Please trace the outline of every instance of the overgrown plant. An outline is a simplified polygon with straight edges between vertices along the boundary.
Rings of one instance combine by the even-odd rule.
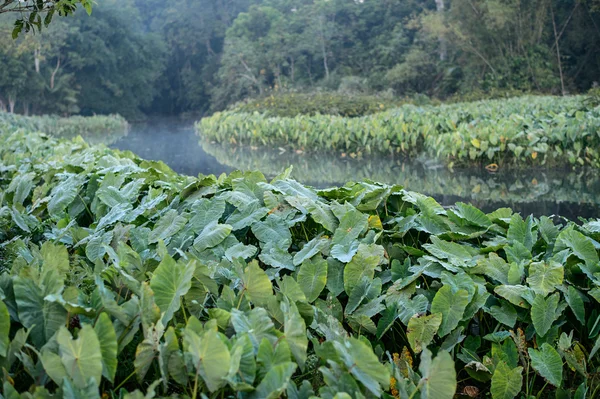
[[[195,178],[178,175],[161,163],[142,160],[133,155],[31,133],[6,131],[0,138],[0,350],[2,396],[10,398],[86,397],[141,397],[332,398],[395,398],[450,399],[457,393],[489,393],[493,399],[524,396],[594,398],[600,390],[597,374],[599,339],[600,220],[574,222],[521,216],[505,208],[486,214],[465,203],[446,210],[429,197],[393,186],[366,181],[324,190],[311,189],[289,178],[289,170],[268,182],[259,171]]]

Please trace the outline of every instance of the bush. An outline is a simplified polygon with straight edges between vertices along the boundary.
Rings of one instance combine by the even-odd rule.
[[[356,118],[325,115],[282,117],[232,111],[215,114],[196,123],[197,131],[208,140],[244,145],[255,145],[279,146],[311,152],[323,152],[390,155],[395,154],[413,157],[423,155],[436,158],[450,165],[481,164],[495,163],[501,166],[510,165],[525,167],[530,165],[545,166],[567,165],[600,167],[600,108],[590,107],[582,96],[570,97],[528,97],[431,106],[404,105],[392,110]]]
[[[486,214],[465,203],[446,210],[431,198],[393,186],[367,181],[319,191],[290,180],[288,170],[268,183],[260,172],[234,172],[228,176],[195,178],[178,175],[161,163],[142,160],[134,155],[3,127],[0,140],[0,228],[0,367],[4,397],[50,397],[114,397],[133,398],[145,396],[274,398],[284,395],[290,398],[411,397],[450,399],[458,392],[490,392],[493,398],[514,398],[522,392],[539,397],[594,397],[600,388],[595,374],[598,367],[600,276],[599,258],[600,220],[583,220],[582,224],[521,216],[505,208]]]

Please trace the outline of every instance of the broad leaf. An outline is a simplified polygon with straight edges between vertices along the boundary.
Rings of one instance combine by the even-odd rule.
[[[513,399],[521,392],[522,384],[522,367],[517,367],[511,370],[511,368],[504,362],[499,362],[492,377],[491,386],[490,391],[493,399]]]
[[[150,286],[155,295],[155,304],[159,307],[162,314],[162,321],[165,327],[172,318],[174,313],[180,308],[181,302],[181,297],[187,293],[191,287],[191,281],[195,268],[195,262],[174,261],[167,253],[164,258],[154,272],[150,282]]]
[[[440,313],[442,316],[442,321],[438,333],[441,338],[451,332],[458,324],[462,318],[469,301],[468,292],[462,289],[457,291],[456,293],[453,293],[451,287],[446,284],[439,289],[434,298],[431,305],[431,313]]]
[[[562,383],[563,369],[563,362],[559,354],[553,347],[546,343],[543,343],[540,351],[529,347],[528,352],[531,359],[531,365],[538,373],[541,376],[548,382],[556,387],[560,387]]]
[[[453,399],[457,387],[456,372],[454,363],[449,353],[441,350],[436,357],[431,361],[432,354],[428,349],[424,349],[421,358],[421,363],[419,367],[422,377],[421,384],[421,399]]]
[[[546,262],[535,262],[530,264],[529,271],[529,276],[526,281],[536,294],[545,296],[554,291],[563,283],[564,275],[564,267],[559,263],[552,261]]]
[[[304,261],[300,267],[298,272],[297,279],[298,283],[306,296],[307,302],[312,303],[317,299],[327,283],[327,275],[328,269],[327,262],[323,259],[319,257],[318,259]]]
[[[409,320],[407,330],[407,335],[409,343],[415,354],[417,354],[421,352],[423,348],[427,347],[432,341],[440,326],[442,321],[442,314],[437,313],[426,316],[414,316]]]
[[[87,386],[90,378],[94,378],[97,383],[101,380],[103,367],[102,360],[102,352],[99,340],[94,330],[89,324],[85,324],[79,332],[77,339],[73,339],[70,332],[64,327],[61,327],[56,338],[62,363],[67,373],[73,381],[76,387],[83,389]]]
[[[101,313],[96,322],[94,329],[99,341],[102,357],[102,361],[103,369],[102,373],[105,378],[114,383],[114,378],[116,373],[118,364],[117,359],[117,354],[118,348],[117,337],[113,326],[107,313]]]

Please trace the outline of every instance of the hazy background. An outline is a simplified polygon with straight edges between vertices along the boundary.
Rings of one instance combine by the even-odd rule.
[[[390,97],[427,97],[468,99],[516,94],[520,92],[571,93],[588,91],[600,78],[600,0],[535,0],[527,1],[493,0],[107,0],[97,0],[90,18],[81,8],[74,18],[57,18],[40,34],[21,34],[15,42],[11,37],[14,14],[0,15],[0,109],[22,113],[90,114],[99,113],[120,113],[132,121],[148,115],[196,115],[220,109],[250,96],[259,96],[281,91],[309,91],[322,90],[367,93]]]

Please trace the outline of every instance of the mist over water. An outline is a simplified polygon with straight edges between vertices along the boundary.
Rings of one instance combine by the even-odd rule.
[[[594,217],[600,212],[600,177],[593,173],[558,170],[529,170],[516,172],[503,169],[494,174],[480,168],[450,170],[431,163],[414,160],[368,157],[357,159],[337,155],[296,153],[278,148],[254,148],[223,145],[208,142],[194,132],[193,121],[184,121],[174,118],[165,118],[132,125],[128,134],[112,144],[113,148],[132,151],[143,158],[163,161],[177,172],[188,175],[229,173],[233,170],[260,170],[270,179],[292,164],[294,168],[292,176],[302,183],[321,188],[343,185],[348,181],[359,181],[365,179],[401,185],[407,189],[433,196],[443,205],[449,206],[461,201],[470,203],[486,212],[490,212],[500,207],[509,207],[525,215],[558,215],[574,220],[580,217]]]

